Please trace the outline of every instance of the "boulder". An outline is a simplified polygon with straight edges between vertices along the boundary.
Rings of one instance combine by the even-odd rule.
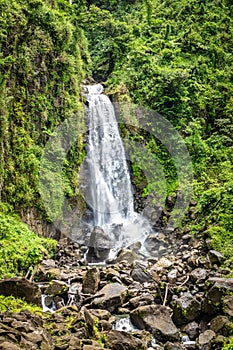
[[[193,320],[201,314],[201,306],[200,302],[196,300],[194,296],[189,292],[185,292],[182,296],[179,297],[175,297],[173,303],[172,302],[173,313],[173,317],[175,324],[181,325],[189,322]]]
[[[95,267],[88,270],[83,278],[82,292],[86,294],[94,294],[97,292],[99,283],[100,281],[100,272],[98,268],[96,267]]]
[[[45,294],[53,296],[61,295],[68,291],[69,287],[70,286],[66,283],[62,281],[56,280],[52,280],[49,285],[45,290]]]
[[[218,316],[211,320],[210,325],[210,329],[212,330],[218,335],[228,336],[233,329],[233,325],[226,316]]]
[[[147,349],[147,345],[143,341],[124,331],[120,331],[112,330],[107,333],[106,339],[106,343],[109,348],[115,350],[120,350],[124,349],[131,350],[145,350]]]
[[[194,322],[191,322],[187,324],[183,327],[182,326],[182,331],[186,333],[187,333],[188,337],[189,335],[190,340],[194,340],[198,337],[199,333],[199,327],[197,323],[198,322],[192,321]]]
[[[224,298],[223,303],[223,309],[226,314],[232,317],[233,315],[233,295],[228,295]]]
[[[179,339],[179,332],[171,318],[171,309],[165,306],[157,305],[152,305],[148,306],[141,306],[131,312],[130,315],[131,322],[139,329],[145,329],[152,333],[155,337],[163,341],[169,340],[173,341]]]
[[[110,238],[107,233],[105,233],[103,229],[99,226],[95,226],[91,234],[88,246],[89,247],[86,258],[88,263],[101,262],[105,261],[108,257],[110,250],[112,247],[112,243]]]
[[[206,294],[202,304],[202,308],[203,312],[209,315],[218,314],[224,306],[223,303],[224,297],[228,295],[233,292],[233,278],[220,278],[212,277],[212,278],[207,279],[206,284],[209,288]]]
[[[154,265],[152,268],[152,269],[156,271],[160,271],[164,269],[170,268],[173,264],[170,260],[165,257],[161,257]]]
[[[201,268],[197,268],[195,269],[190,273],[190,277],[191,281],[196,282],[198,284],[204,283],[206,279],[208,276],[207,271],[205,269]]]
[[[172,342],[173,343],[169,342],[165,342],[167,343],[164,346],[164,350],[184,350],[188,349],[182,344],[177,342],[176,343]]]
[[[101,309],[106,309],[110,312],[114,312],[118,307],[122,305],[125,299],[127,291],[126,287],[118,283],[111,283],[113,284],[108,284],[103,287],[95,296],[94,300],[92,301],[91,306],[95,306],[100,308]]]
[[[116,259],[116,263],[123,261],[127,261],[130,264],[134,262],[138,257],[136,253],[132,250],[124,248],[122,248],[119,252]]]
[[[16,298],[21,298],[25,300],[26,302],[35,304],[39,306],[41,306],[41,293],[40,289],[36,284],[31,282],[26,279],[22,278],[14,278],[10,279],[0,280],[0,295],[9,296],[13,296]]]
[[[133,268],[131,272],[131,276],[133,279],[134,280],[141,283],[148,282],[152,282],[154,281],[150,272],[146,264],[141,263],[143,262],[135,261]]]
[[[206,330],[206,331],[202,333],[199,335],[197,345],[198,343],[198,348],[201,350],[210,350],[211,348],[211,341],[214,339],[216,335],[214,331],[210,330]]]

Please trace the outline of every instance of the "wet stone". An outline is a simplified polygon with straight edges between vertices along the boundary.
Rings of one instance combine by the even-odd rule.
[[[198,340],[198,348],[201,350],[210,350],[211,348],[211,342],[214,338],[216,335],[214,331],[210,330],[206,330],[206,331],[200,334]]]
[[[86,294],[94,294],[97,292],[100,280],[100,272],[98,268],[96,267],[93,268],[87,271],[83,279],[82,292]]]
[[[193,320],[200,315],[201,311],[201,305],[190,292],[186,292],[180,297],[175,297],[173,303],[173,310],[174,314],[173,316],[175,324],[181,325]]]
[[[69,287],[68,284],[62,281],[57,280],[53,280],[49,283],[51,284],[46,288],[45,293],[45,294],[54,296],[61,295],[68,291]]]
[[[146,344],[143,341],[124,331],[119,331],[113,330],[109,332],[108,331],[106,338],[106,343],[108,347],[114,350],[120,350],[124,349],[131,350],[146,350],[147,348]]]
[[[130,317],[133,324],[138,328],[147,330],[153,334],[156,338],[163,340],[179,340],[179,332],[171,318],[171,309],[165,306],[159,305],[152,305],[150,306],[142,306],[137,308],[130,313]]]
[[[137,260],[134,264],[131,274],[131,276],[133,279],[134,280],[141,283],[148,282],[153,282],[153,279],[151,274],[146,264],[144,264],[138,261]]]
[[[118,283],[111,283],[113,284],[108,284],[101,289],[95,296],[94,300],[92,301],[91,305],[94,306],[98,307],[102,309],[106,309],[110,312],[114,312],[117,308],[118,307],[122,305],[124,301],[126,296],[127,288],[124,286]]]
[[[182,331],[186,333],[187,333],[188,337],[189,335],[190,340],[193,340],[197,338],[199,334],[199,327],[197,322],[193,321],[182,327]]]

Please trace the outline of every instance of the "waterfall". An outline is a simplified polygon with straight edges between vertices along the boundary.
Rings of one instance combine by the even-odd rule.
[[[107,96],[99,93],[103,90],[100,89],[101,85],[95,85],[88,88],[89,92],[88,98],[89,104],[89,133],[88,156],[90,163],[91,189],[91,203],[94,214],[94,226],[101,226],[118,222],[123,219],[128,218],[133,214],[133,195],[131,189],[131,183],[123,145],[119,132],[113,106]]]
[[[89,129],[87,155],[85,162],[85,171],[84,180],[86,184],[85,193],[85,199],[93,214],[92,225],[101,227],[108,235],[112,243],[112,247],[118,249],[138,241],[142,242],[142,238],[147,236],[150,230],[149,223],[138,214],[134,212],[132,187],[123,144],[119,132],[113,105],[107,96],[103,94],[103,86],[97,83],[96,85],[88,86],[87,100],[89,104],[89,111],[88,115],[89,123]]]

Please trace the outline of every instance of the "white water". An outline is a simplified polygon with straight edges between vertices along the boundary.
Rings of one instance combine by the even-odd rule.
[[[138,214],[134,212],[132,188],[123,144],[120,136],[113,106],[107,95],[102,94],[104,88],[99,84],[95,85],[87,86],[88,91],[87,98],[89,105],[89,135],[86,162],[85,177],[86,187],[84,195],[87,203],[92,210],[93,214],[93,219],[92,226],[101,226],[109,236],[110,240],[115,251],[121,247],[129,245],[137,241],[143,242],[151,229],[147,221]]]

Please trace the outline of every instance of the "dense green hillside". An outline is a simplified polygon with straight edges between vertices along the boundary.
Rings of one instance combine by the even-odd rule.
[[[1,0],[0,4],[1,14],[1,33],[0,40],[1,54],[0,58],[1,70],[1,99],[0,103],[1,109],[0,141],[1,153],[0,173],[1,195],[2,201],[10,204],[18,212],[22,215],[29,208],[35,207],[42,210],[38,192],[38,168],[44,145],[51,134],[60,123],[70,116],[74,115],[81,116],[78,112],[82,107],[81,101],[80,84],[86,73],[88,59],[86,39],[81,28],[76,25],[78,16],[77,12],[73,16],[73,10],[66,1],[15,1]],[[73,183],[72,188],[74,192],[78,183]]]
[[[68,1],[18,0],[0,0],[0,7],[0,123],[0,187],[1,201],[0,206],[2,214],[0,220],[1,244],[0,261],[7,261],[0,271],[0,275],[25,274],[27,269],[38,262],[51,244],[39,239],[25,227],[21,225],[19,218],[11,217],[6,214],[18,213],[35,231],[43,233],[43,227],[41,223],[48,220],[39,192],[39,170],[40,160],[46,143],[58,125],[71,116],[76,116],[79,121],[83,109],[80,84],[87,73],[87,68],[89,59],[86,39],[82,29],[78,24],[81,7],[71,7]],[[81,139],[74,147],[75,154],[70,153],[63,170],[63,191],[77,202],[79,193],[77,179],[78,166],[83,158],[83,143]]]

